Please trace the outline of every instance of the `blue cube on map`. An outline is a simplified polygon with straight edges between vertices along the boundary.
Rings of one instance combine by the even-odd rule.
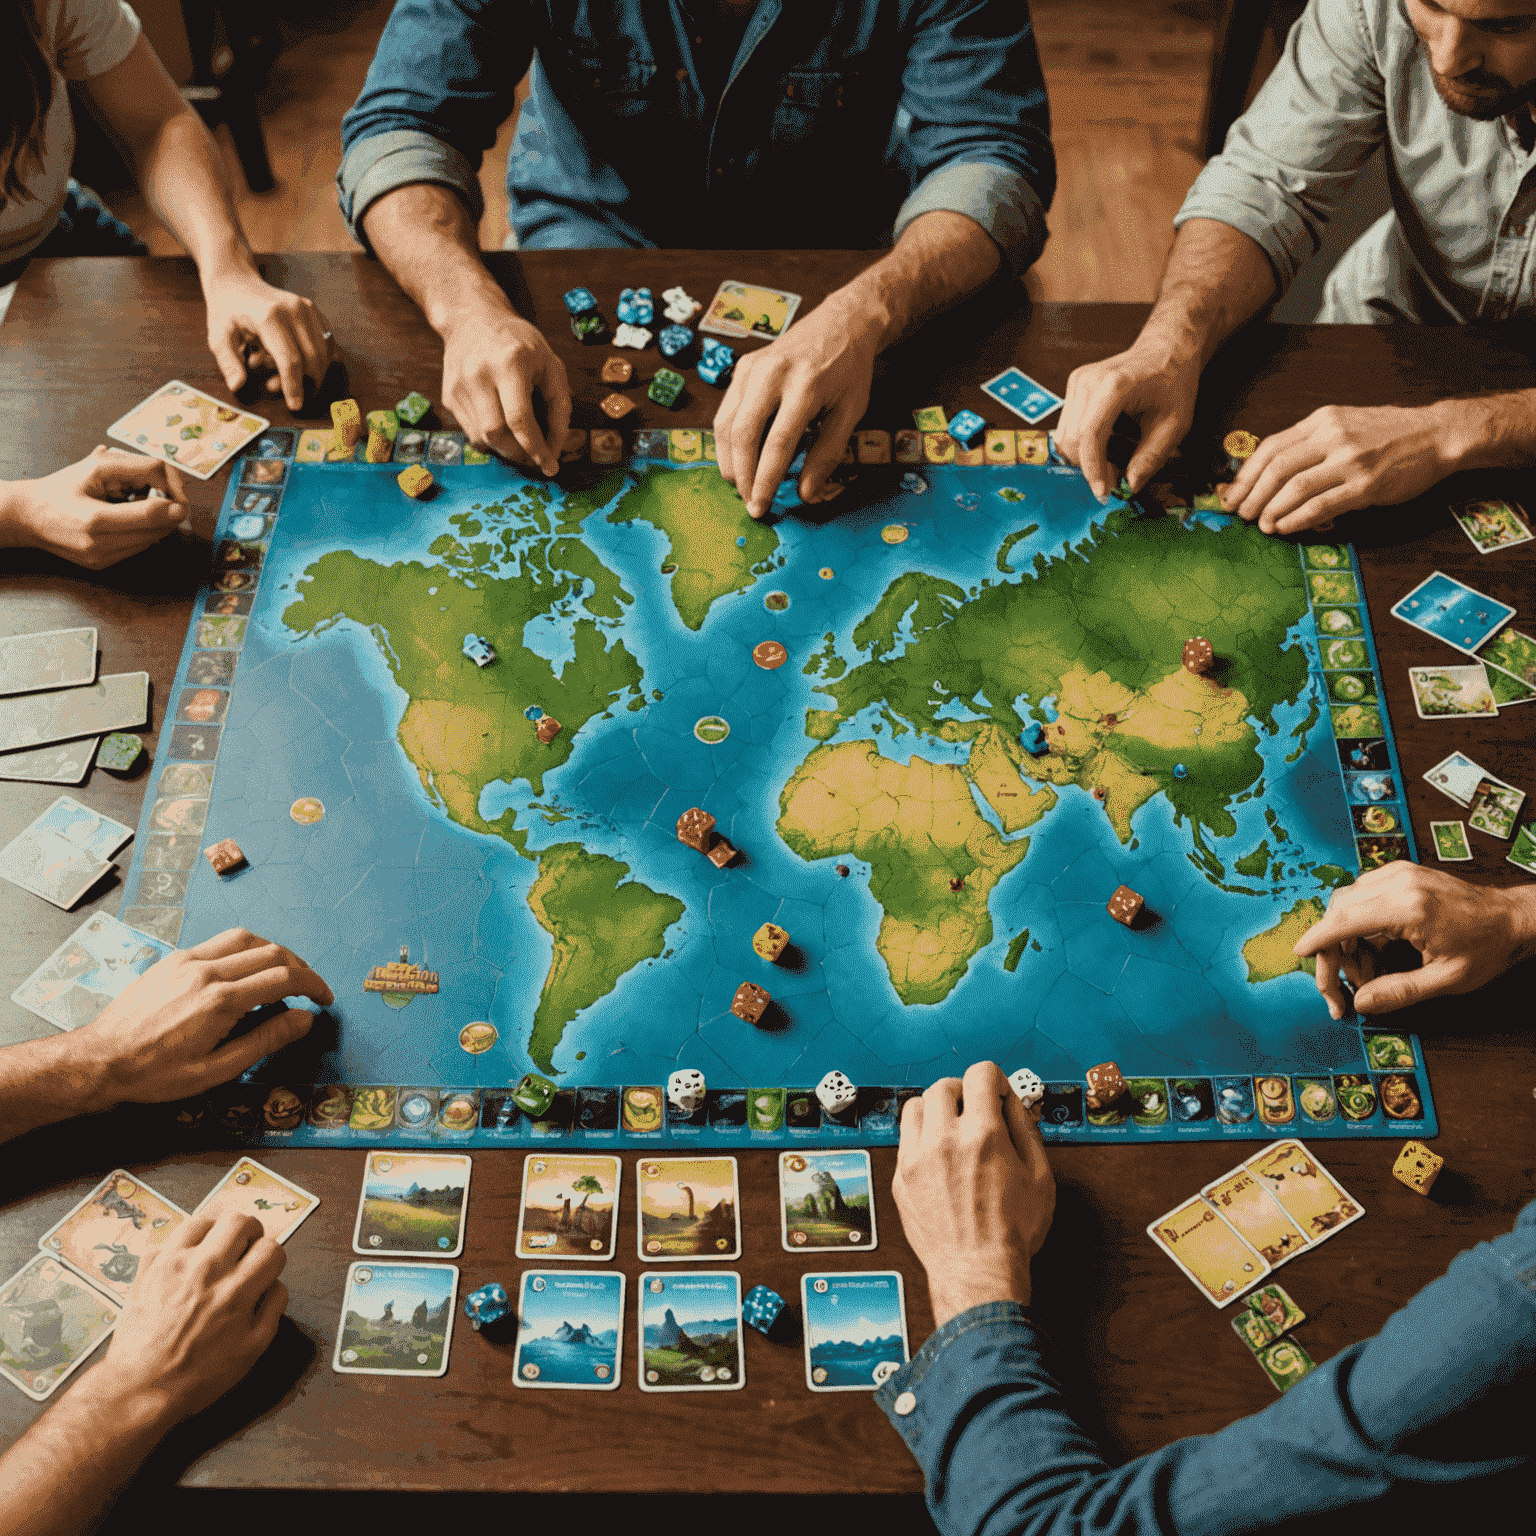
[[[968,449],[974,446],[977,438],[984,433],[986,424],[982,418],[974,412],[967,409],[960,412],[950,420],[948,431],[950,436],[962,446]]]
[[[662,356],[673,361],[681,360],[694,344],[694,331],[685,326],[673,324],[663,328],[658,335],[658,348]]]
[[[699,378],[706,383],[722,388],[727,387],[736,359],[734,349],[713,339],[705,339],[702,344],[702,353],[696,369]]]
[[[786,1304],[783,1298],[769,1287],[759,1284],[750,1289],[742,1300],[742,1317],[746,1323],[766,1336],[784,1311]]]
[[[563,300],[571,316],[577,317],[595,310],[597,306],[595,298],[589,290],[584,287],[576,287],[563,294]]]
[[[616,310],[618,320],[623,323],[641,327],[651,326],[654,316],[654,307],[650,288],[636,289],[626,288],[622,290]]]

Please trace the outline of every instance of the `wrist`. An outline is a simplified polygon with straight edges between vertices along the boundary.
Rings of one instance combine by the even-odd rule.
[[[1536,887],[1520,887],[1500,892],[1508,907],[1510,930],[1510,955],[1509,964],[1513,965],[1536,957]]]
[[[447,347],[462,335],[483,335],[487,328],[522,320],[487,270],[475,258],[471,270],[455,273],[421,294],[419,299],[424,316]]]
[[[1499,397],[1476,399],[1446,400],[1421,408],[1432,441],[1434,454],[1444,477],[1457,471],[1506,466],[1513,463],[1529,462],[1532,445],[1536,438],[1528,426],[1529,410],[1503,411]]]
[[[72,1396],[85,1408],[99,1413],[112,1425],[114,1437],[142,1441],[147,1450],[165,1436],[183,1416],[175,1411],[170,1395],[163,1389],[122,1377],[112,1369],[111,1346],[98,1368],[83,1375]]]
[[[987,1276],[972,1275],[930,1278],[929,1285],[930,1300],[936,1327],[942,1327],[945,1323],[977,1306],[1000,1302],[1013,1302],[1026,1307],[1031,1303],[1032,1287],[1027,1264],[1023,1269]]]
[[[235,281],[261,280],[254,255],[238,233],[232,232],[208,243],[196,256],[201,286],[206,303],[211,289],[223,283]]]

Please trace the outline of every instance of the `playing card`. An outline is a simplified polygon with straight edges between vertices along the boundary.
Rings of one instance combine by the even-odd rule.
[[[1282,1206],[1313,1243],[1321,1241],[1364,1215],[1363,1207],[1346,1193],[1299,1140],[1282,1141],[1246,1161],[1245,1166],[1257,1174],[1276,1201]]]
[[[121,1168],[107,1176],[77,1207],[38,1240],[39,1249],[69,1265],[95,1286],[122,1300],[128,1297],[144,1259],[159,1251],[188,1214]]]
[[[0,695],[10,695],[89,684],[95,682],[97,663],[97,630],[93,626],[11,636],[0,640]]]
[[[900,1272],[806,1273],[801,1279],[807,1385],[813,1391],[875,1391],[910,1358]]]
[[[1268,1273],[1271,1265],[1248,1243],[1202,1198],[1196,1195],[1146,1227],[1149,1235],[1218,1308],[1228,1305],[1238,1294]]]
[[[1462,807],[1470,804],[1473,793],[1485,775],[1483,770],[1469,758],[1459,752],[1453,752],[1423,775],[1424,779]]]
[[[62,1030],[73,1030],[91,1022],[132,982],[171,951],[173,947],[138,931],[106,913],[95,913],[12,993],[12,1001]]]
[[[1472,827],[1500,838],[1509,838],[1513,833],[1520,809],[1526,797],[1524,792],[1488,775],[1481,780],[1469,805],[1468,823]]]
[[[1430,826],[1437,859],[1442,862],[1466,861],[1472,859],[1473,855],[1468,844],[1465,825],[1459,821],[1431,821]]]
[[[642,1391],[662,1392],[739,1390],[746,1384],[741,1329],[741,1282],[737,1272],[642,1273],[637,1321]]]
[[[867,1150],[783,1152],[779,1158],[779,1173],[782,1246],[787,1250],[876,1248],[877,1240],[870,1159]]]
[[[641,1159],[637,1164],[639,1254],[642,1259],[657,1262],[739,1258],[741,1242],[736,1158],[729,1156]]]
[[[1049,417],[1064,403],[1063,398],[1056,395],[1016,367],[1010,367],[981,385],[982,391],[1033,426]]]
[[[1490,668],[1490,674],[1495,670],[1507,674],[1529,686],[1536,687],[1536,639],[1513,627],[1504,630],[1493,638],[1481,650],[1479,659]]]
[[[110,426],[106,435],[141,453],[174,465],[202,481],[211,478],[226,461],[269,426],[268,421],[237,406],[229,406],[178,381],[169,382]]]
[[[1508,862],[1529,873],[1536,874],[1536,823],[1519,828],[1510,851],[1506,857]]]
[[[1246,1167],[1240,1167],[1205,1188],[1201,1196],[1218,1210],[1232,1228],[1273,1267],[1282,1264],[1306,1247],[1308,1240],[1287,1213],[1276,1202],[1255,1174]]]
[[[701,332],[736,338],[758,335],[775,338],[783,333],[797,312],[801,299],[799,295],[759,285],[728,280],[722,282],[698,327]]]
[[[78,785],[84,780],[94,761],[102,738],[94,736],[70,742],[8,753],[0,757],[0,780]]]
[[[111,868],[110,855],[133,835],[126,826],[95,812],[68,796],[62,796],[0,851],[0,876],[68,911]]]
[[[147,723],[149,678],[147,671],[103,676],[91,685],[0,699],[0,752],[9,752],[116,730],[131,730]]]
[[[117,1304],[45,1254],[35,1256],[0,1287],[0,1373],[36,1401],[44,1401],[112,1331],[120,1313]]]
[[[519,1328],[512,1377],[518,1387],[584,1390],[613,1390],[620,1382],[625,1275],[615,1272],[557,1272],[524,1271],[519,1302]]]
[[[1490,688],[1496,707],[1501,710],[1511,705],[1536,699],[1536,686],[1528,683],[1508,672],[1489,666],[1487,670]]]
[[[462,1253],[471,1168],[471,1157],[461,1154],[384,1151],[368,1154],[353,1240],[354,1252],[373,1255],[454,1257]]]
[[[1267,1284],[1245,1298],[1244,1308],[1247,1314],[1259,1320],[1268,1334],[1266,1342],[1272,1341],[1304,1321],[1305,1314],[1284,1289],[1277,1284]]]
[[[1256,1352],[1256,1358],[1273,1385],[1282,1393],[1315,1369],[1315,1363],[1302,1347],[1294,1339],[1282,1339]]]
[[[621,1170],[617,1156],[530,1153],[525,1159],[516,1253],[519,1258],[605,1261],[614,1257]]]
[[[1480,663],[1442,667],[1410,667],[1409,676],[1418,714],[1423,720],[1451,717],[1497,717],[1498,708],[1490,688],[1487,669]]]
[[[1498,629],[1514,616],[1516,610],[1440,572],[1435,572],[1391,608],[1392,615],[1469,655],[1473,655]]]
[[[332,1369],[341,1374],[405,1375],[439,1377],[446,1373],[453,1324],[459,1268],[445,1263],[413,1264],[358,1262],[349,1269]]]
[[[1451,505],[1450,512],[1479,553],[1486,554],[1497,549],[1517,545],[1531,540],[1533,536],[1522,509],[1517,504],[1496,500],[1474,499]]]
[[[251,1158],[241,1158],[196,1208],[194,1214],[215,1218],[228,1212],[253,1216],[260,1221],[266,1234],[282,1244],[319,1204],[319,1198]]]

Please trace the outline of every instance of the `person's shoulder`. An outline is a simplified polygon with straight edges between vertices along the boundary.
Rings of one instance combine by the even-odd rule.
[[[140,19],[126,0],[34,0],[44,49],[67,80],[83,80],[103,73],[121,63],[131,51],[141,31]]]

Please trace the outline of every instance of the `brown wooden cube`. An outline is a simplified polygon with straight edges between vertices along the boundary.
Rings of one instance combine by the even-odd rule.
[[[1444,1159],[1416,1141],[1408,1141],[1401,1150],[1392,1168],[1392,1175],[1420,1195],[1427,1196],[1444,1165]]]
[[[600,402],[600,407],[606,415],[612,419],[617,420],[622,418],[637,408],[636,402],[616,393],[611,393]]]
[[[1183,648],[1182,659],[1184,667],[1196,675],[1206,675],[1212,670],[1215,659],[1214,651],[1209,640],[1203,637],[1194,637],[1186,641]]]
[[[1088,1068],[1086,1075],[1089,1108],[1103,1108],[1115,1103],[1126,1093],[1127,1086],[1122,1074],[1116,1063],[1109,1061]]]
[[[1107,903],[1107,911],[1117,921],[1128,927],[1133,926],[1145,905],[1143,897],[1125,885],[1119,885]]]
[[[601,382],[617,386],[627,386],[632,380],[634,371],[633,364],[630,360],[618,357],[610,357],[604,364],[600,374]]]
[[[882,465],[891,463],[892,449],[890,433],[880,429],[867,429],[856,433],[858,462],[867,465]]]
[[[743,982],[737,989],[731,1007],[732,1014],[747,1022],[756,1023],[761,1019],[771,1000],[771,996],[765,989],[750,982]]]
[[[677,836],[680,841],[699,852],[708,853],[716,822],[712,815],[697,807],[691,807],[679,817],[677,824]]]
[[[617,465],[623,462],[623,439],[620,433],[611,429],[593,429],[590,434],[589,446],[592,463],[596,465]]]
[[[536,734],[539,741],[544,744],[552,743],[561,730],[561,723],[552,716],[545,714],[536,722]]]
[[[204,855],[216,873],[222,875],[247,863],[243,852],[233,839],[225,839],[203,850]]]
[[[717,836],[712,845],[706,852],[706,857],[718,868],[724,869],[737,855],[738,850],[727,840],[722,836]]]

